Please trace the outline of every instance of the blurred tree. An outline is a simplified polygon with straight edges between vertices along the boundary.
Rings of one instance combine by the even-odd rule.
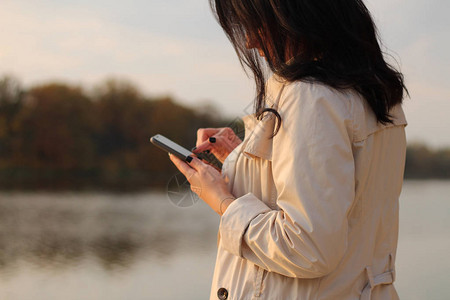
[[[13,122],[19,112],[22,108],[22,105],[25,93],[19,81],[15,78],[11,76],[5,76],[0,79],[0,167],[8,164],[10,159],[10,155],[12,151],[13,131],[12,133]]]
[[[406,155],[405,178],[418,179],[445,178],[450,178],[450,149],[445,149],[433,150],[424,144],[418,143],[408,145]]]
[[[93,104],[79,87],[72,87],[62,84],[54,83],[33,88],[28,93],[22,110],[17,117],[15,128],[17,139],[13,151],[16,165],[23,164],[28,167],[39,168],[52,168],[64,170],[85,169],[94,167],[95,161],[95,146],[92,137],[94,133],[98,131],[99,123],[94,111]]]
[[[442,178],[450,178],[450,149],[440,149],[436,151],[435,156],[435,161],[436,171],[437,177]]]
[[[134,175],[129,173],[133,171],[135,176],[140,173],[142,182],[146,175],[149,182],[148,174],[142,175],[142,172],[148,171],[140,160],[140,153],[145,152],[143,149],[150,149],[149,140],[151,124],[151,116],[153,108],[153,103],[145,99],[137,88],[132,84],[128,82],[115,79],[108,79],[97,87],[93,96],[95,103],[96,115],[101,121],[100,129],[96,135],[97,154],[98,154],[103,176],[112,184],[125,180],[129,177]],[[166,164],[166,171],[168,167]],[[149,160],[150,156],[146,159]]]

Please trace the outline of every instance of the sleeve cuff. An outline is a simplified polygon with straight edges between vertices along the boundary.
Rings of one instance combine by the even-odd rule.
[[[222,242],[223,248],[233,254],[242,258],[242,238],[250,222],[258,215],[272,210],[252,193],[249,193],[234,200],[228,207],[222,216],[220,220],[219,230]]]

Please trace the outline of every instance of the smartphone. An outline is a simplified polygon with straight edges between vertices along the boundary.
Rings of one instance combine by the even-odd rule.
[[[158,134],[152,137],[151,137],[150,141],[155,145],[161,149],[166,151],[176,156],[182,160],[184,161],[191,162],[193,158],[192,157],[193,153],[190,151],[181,146],[160,134]]]

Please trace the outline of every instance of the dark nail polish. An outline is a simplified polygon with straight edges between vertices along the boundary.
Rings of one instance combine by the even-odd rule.
[[[187,156],[186,158],[186,162],[191,163],[191,161],[194,159],[190,156]]]
[[[210,150],[205,150],[204,152],[207,154],[211,153],[210,152]]]
[[[196,147],[194,147],[190,150],[193,151],[194,151],[198,148]]]
[[[210,143],[215,143],[216,142],[216,138],[214,137],[210,137],[209,139]]]

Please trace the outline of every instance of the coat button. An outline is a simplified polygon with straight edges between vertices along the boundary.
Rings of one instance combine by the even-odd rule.
[[[224,288],[220,288],[217,293],[218,299],[222,300],[226,300],[228,297],[228,291]]]

